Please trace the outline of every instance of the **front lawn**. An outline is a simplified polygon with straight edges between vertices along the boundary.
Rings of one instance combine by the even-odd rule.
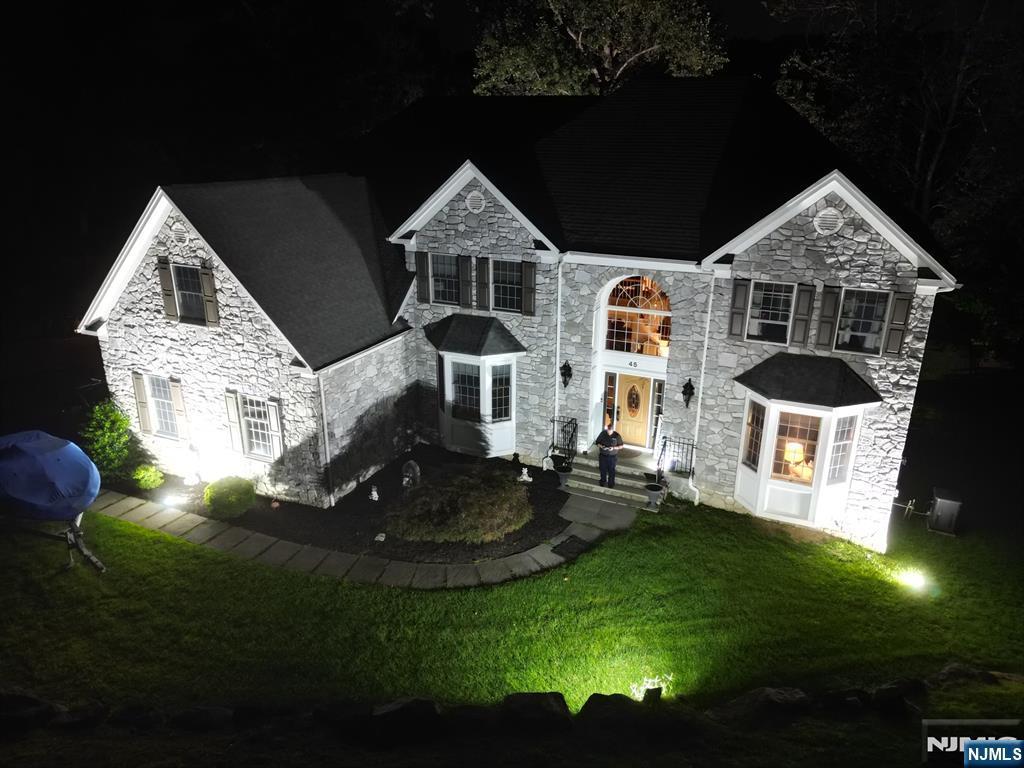
[[[313,702],[337,695],[382,700],[403,695],[425,695],[447,702],[492,702],[511,691],[560,690],[575,709],[593,692],[625,692],[642,677],[673,675],[671,694],[692,695],[699,703],[760,684],[808,685],[868,684],[901,675],[926,675],[954,658],[988,668],[1020,671],[1024,642],[1018,621],[1024,586],[1016,543],[944,537],[899,522],[892,554],[883,558],[843,543],[798,543],[746,516],[671,502],[659,516],[643,512],[630,532],[611,537],[570,565],[494,588],[429,592],[354,585],[249,563],[102,516],[86,516],[87,540],[109,569],[103,576],[83,565],[63,574],[63,545],[21,536],[0,539],[0,684],[24,686],[63,701],[99,697],[114,701],[141,699],[168,707],[191,701],[232,703],[255,700]],[[917,594],[892,578],[903,567],[920,568],[934,583]]]

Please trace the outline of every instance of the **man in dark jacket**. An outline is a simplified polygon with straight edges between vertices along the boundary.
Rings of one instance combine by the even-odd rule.
[[[618,432],[614,430],[613,425],[610,420],[595,442],[599,449],[600,485],[615,488],[615,474],[618,454],[625,444]]]

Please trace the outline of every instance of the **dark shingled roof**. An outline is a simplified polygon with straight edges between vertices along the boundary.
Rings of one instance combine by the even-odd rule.
[[[496,318],[455,313],[425,327],[425,332],[428,339],[439,351],[479,356],[525,352],[528,351],[505,326]]]
[[[370,177],[392,231],[410,215],[468,158],[560,249],[645,257],[700,260],[833,170],[840,169],[924,248],[938,256],[937,244],[920,221],[779,98],[767,84],[740,77],[720,76],[707,78],[638,78],[607,97],[480,97],[423,100],[379,128],[354,149],[352,168]]]
[[[843,360],[838,358],[787,353],[778,353],[736,377],[735,380],[765,398],[834,408],[853,405],[882,402],[881,396]]]
[[[163,189],[292,344],[315,370],[374,344],[404,329],[392,322],[413,278],[406,270],[401,249],[387,243],[381,216],[373,203],[366,179],[340,174],[168,186]]]

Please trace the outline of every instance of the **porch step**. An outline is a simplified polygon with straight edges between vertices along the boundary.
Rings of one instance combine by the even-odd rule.
[[[619,465],[616,471],[616,485],[622,484],[643,490],[643,486],[648,482],[654,481],[655,477],[652,473],[649,481],[642,471],[631,468],[625,468]],[[578,475],[596,480],[600,480],[600,469],[595,465],[583,464],[576,462],[573,467],[573,475]]]
[[[588,495],[593,495],[609,497],[613,497],[617,500],[622,499],[639,504],[640,506],[647,505],[647,496],[643,489],[642,485],[637,486],[632,484],[620,484],[617,476],[615,488],[601,487],[598,479],[581,475],[575,469],[567,482],[570,488],[588,492]]]

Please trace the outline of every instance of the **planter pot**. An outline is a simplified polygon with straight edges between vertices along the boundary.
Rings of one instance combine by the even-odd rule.
[[[559,478],[560,487],[566,487],[573,471],[571,467],[556,467],[556,472]]]
[[[644,486],[648,496],[648,506],[656,507],[661,499],[663,492],[663,487],[659,484],[653,483],[649,483]]]

